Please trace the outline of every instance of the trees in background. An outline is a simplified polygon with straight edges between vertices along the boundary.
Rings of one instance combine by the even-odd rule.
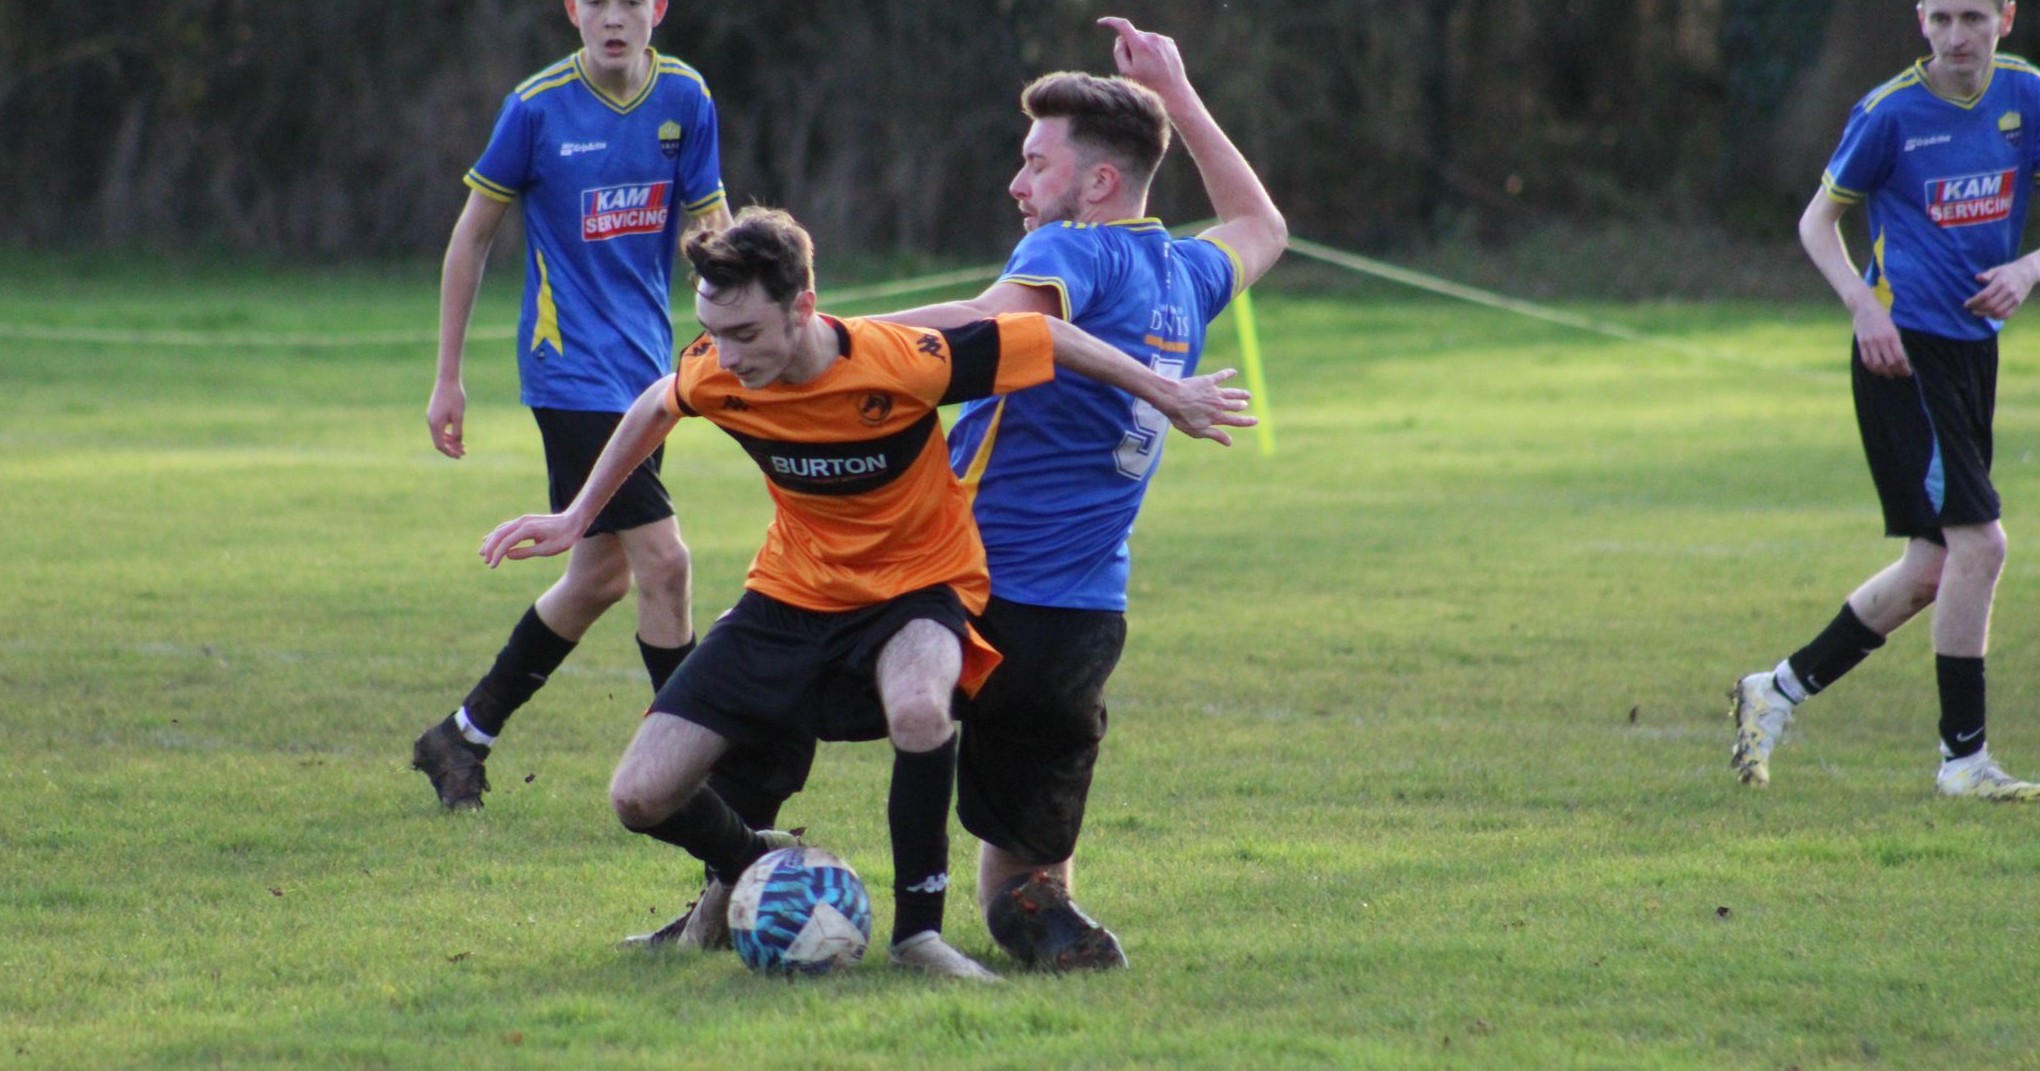
[[[717,5],[676,2],[654,41],[704,71],[722,111],[726,179],[734,200],[789,206],[831,247],[986,257],[1009,246],[1017,220],[1004,194],[1023,129],[1016,93],[1030,76],[1064,66],[1109,72],[1108,36],[1091,22],[1110,12],[1177,36],[1208,101],[1263,173],[1299,234],[1373,248],[1463,235],[1498,240],[1541,222],[1664,218],[1783,235],[1810,191],[1852,100],[1924,50],[1904,5],[1887,0],[864,0],[850,5],[767,0]],[[0,4],[0,242],[42,245],[184,243],[341,256],[438,252],[465,193],[458,179],[483,146],[503,93],[577,42],[557,0],[424,0],[399,6],[336,0],[110,0],[88,25],[52,5]],[[1206,212],[1188,164],[1175,153],[1155,208],[1183,220]]]

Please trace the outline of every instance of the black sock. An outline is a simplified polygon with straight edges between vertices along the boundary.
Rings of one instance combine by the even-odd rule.
[[[1810,643],[1788,657],[1790,667],[1809,697],[1831,685],[1862,662],[1871,653],[1885,643],[1885,638],[1864,624],[1846,601],[1840,612]]]
[[[895,923],[892,940],[895,944],[922,931],[941,931],[946,897],[948,854],[948,819],[955,778],[956,737],[953,731],[947,742],[928,752],[914,753],[896,749],[888,803],[888,817],[894,864]]]
[[[1939,733],[1950,758],[1964,758],[1985,748],[1986,691],[1984,658],[1936,655],[1937,680],[1941,707]]]
[[[689,654],[695,649],[696,641],[692,639],[677,648],[657,647],[647,644],[640,635],[637,642],[643,662],[650,678],[654,693],[661,689]]]
[[[464,704],[470,723],[490,737],[499,734],[510,716],[544,685],[550,675],[577,645],[555,633],[539,618],[534,605],[529,608],[514,628],[492,667],[470,692]]]
[[[705,788],[699,790],[676,812],[654,826],[641,828],[629,827],[632,831],[680,847],[704,862],[711,877],[732,885],[746,867],[770,850],[770,845],[750,827],[715,793]]]

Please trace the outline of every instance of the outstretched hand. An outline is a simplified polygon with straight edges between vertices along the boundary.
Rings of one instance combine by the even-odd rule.
[[[1119,74],[1158,93],[1188,83],[1181,54],[1174,40],[1166,35],[1139,30],[1127,19],[1116,17],[1099,18],[1097,24],[1112,30],[1118,35],[1113,46],[1113,57]]]
[[[571,549],[580,539],[587,525],[573,522],[564,514],[526,515],[501,524],[484,539],[479,554],[490,568],[494,568],[506,559],[515,560],[556,555]]]
[[[1177,382],[1174,411],[1168,414],[1172,424],[1190,437],[1214,440],[1225,447],[1233,444],[1226,427],[1252,427],[1258,423],[1258,418],[1243,412],[1251,402],[1251,392],[1243,388],[1221,387],[1223,383],[1239,375],[1235,369],[1224,369],[1214,373],[1196,376]]]

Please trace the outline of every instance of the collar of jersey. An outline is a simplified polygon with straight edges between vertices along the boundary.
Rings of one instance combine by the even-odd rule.
[[[1995,56],[1982,84],[1974,96],[1965,98],[1957,98],[1942,95],[1934,90],[1925,69],[1932,56],[1926,56],[1916,61],[1914,67],[1920,86],[1937,99],[1966,110],[1971,109],[1986,95],[1993,81],[1998,60]]]
[[[655,50],[647,48],[647,52],[651,55],[650,73],[645,83],[637,94],[628,101],[621,101],[611,96],[597,85],[588,75],[582,64],[582,51],[575,52],[572,59],[575,73],[582,83],[595,98],[619,114],[627,114],[649,98],[659,78],[660,55]]]
[[[1141,217],[1090,223],[1062,220],[1058,225],[1066,228],[1077,229],[1100,227],[1113,227],[1131,229],[1167,229],[1158,217]]]

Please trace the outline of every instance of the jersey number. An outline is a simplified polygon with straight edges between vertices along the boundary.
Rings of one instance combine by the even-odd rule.
[[[1131,480],[1139,480],[1147,476],[1159,460],[1170,425],[1168,418],[1147,402],[1135,399],[1132,409],[1133,426],[1125,431],[1114,455],[1119,473]],[[1184,364],[1180,359],[1157,356],[1153,366],[1156,373],[1173,380],[1182,379]]]

